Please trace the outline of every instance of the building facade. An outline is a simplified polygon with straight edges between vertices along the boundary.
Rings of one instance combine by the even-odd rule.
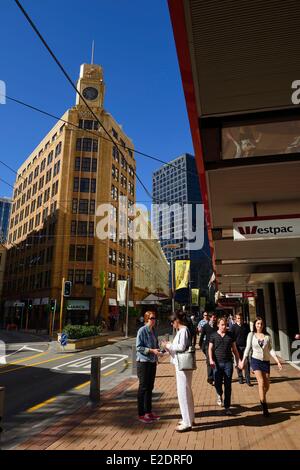
[[[11,206],[11,199],[7,198],[0,198],[0,241],[5,242],[7,239],[8,230]]]
[[[294,93],[300,93],[292,85],[300,73],[297,58],[300,52],[300,38],[297,18],[300,18],[300,2],[244,2],[192,0],[168,0],[186,101],[206,215],[208,231],[218,289],[223,295],[249,302],[250,320],[254,319],[256,313],[264,316],[276,349],[284,359],[290,359],[293,351],[293,341],[300,328],[300,138],[300,105],[292,99]],[[255,37],[255,41],[249,43],[249,37]]]
[[[162,247],[169,262],[171,262],[171,256],[173,256],[173,260],[178,260],[191,259],[191,288],[200,288],[204,293],[207,289],[210,273],[210,254],[205,227],[198,228],[203,231],[203,245],[201,249],[187,249],[188,231],[197,229],[199,222],[196,218],[196,205],[202,203],[199,181],[194,157],[189,154],[184,154],[164,165],[153,173],[152,181],[153,199],[155,203],[153,210],[153,227],[159,237]],[[176,244],[180,246],[171,250],[166,247],[171,244]],[[166,210],[161,210],[161,204],[167,204]],[[191,211],[188,211],[187,205],[190,205]],[[170,214],[169,210],[170,205],[172,209]]]
[[[169,276],[170,266],[162,249],[160,242],[152,229],[151,224],[146,215],[143,221],[144,228],[149,236],[136,239],[134,245],[134,280],[135,284],[134,295],[134,300],[139,303],[143,301],[149,294],[153,294],[158,297],[169,297]]]
[[[127,198],[129,208],[135,203],[135,163],[132,142],[113,118],[104,108],[104,85],[102,68],[97,65],[85,64],[81,66],[78,88],[94,113],[89,110],[80,96],[76,96],[76,105],[67,111],[62,118],[65,122],[59,121],[44,138],[19,169],[14,188],[13,200],[9,230],[6,272],[4,285],[5,315],[6,322],[13,316],[21,317],[18,309],[22,309],[23,327],[33,328],[48,329],[50,319],[49,299],[57,299],[56,326],[58,319],[63,278],[72,282],[71,296],[64,299],[64,322],[81,323],[94,323],[101,317],[106,318],[111,310],[116,310],[117,300],[116,288],[118,279],[133,278],[133,239],[118,239],[118,206],[120,195]],[[106,218],[107,224],[102,223],[102,235],[98,237],[98,224]]]

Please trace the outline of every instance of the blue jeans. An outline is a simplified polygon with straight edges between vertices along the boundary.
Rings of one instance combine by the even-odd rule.
[[[224,363],[216,363],[216,366],[214,370],[214,379],[216,391],[218,395],[223,396],[223,387],[222,389],[223,379],[224,379],[224,408],[230,408],[231,400],[231,389],[233,369],[233,362],[226,362]]]

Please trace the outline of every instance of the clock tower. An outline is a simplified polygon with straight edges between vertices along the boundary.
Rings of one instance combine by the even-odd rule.
[[[80,76],[77,84],[77,88],[86,100],[90,107],[95,108],[103,108],[104,94],[105,87],[103,80],[103,72],[101,66],[93,64],[82,64],[80,70]],[[79,95],[77,93],[76,100],[76,106],[85,106],[85,104]]]

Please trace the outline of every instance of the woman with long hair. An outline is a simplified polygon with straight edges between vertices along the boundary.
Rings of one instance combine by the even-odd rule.
[[[153,311],[147,311],[144,315],[144,319],[145,325],[139,329],[136,340],[137,362],[137,373],[139,381],[138,398],[138,417],[139,421],[145,424],[158,420],[160,417],[152,412],[152,394],[154,386],[158,358],[161,354],[159,349],[158,338],[155,326],[156,322],[156,313]]]
[[[163,341],[162,346],[170,353],[171,361],[175,366],[176,375],[177,391],[179,405],[182,417],[176,429],[177,432],[183,432],[190,431],[194,423],[195,414],[194,411],[194,403],[192,389],[192,380],[193,370],[179,370],[178,363],[177,353],[181,353],[187,350],[192,343],[192,339],[187,327],[188,321],[186,314],[180,311],[174,314],[171,318],[171,320],[173,327],[177,332],[172,343]]]
[[[272,346],[272,341],[270,336],[267,332],[265,322],[262,317],[257,317],[253,325],[253,332],[248,333],[246,348],[244,352],[243,359],[240,363],[240,369],[244,368],[245,361],[252,347],[251,367],[256,377],[258,384],[259,397],[264,417],[269,417],[268,405],[267,407],[266,396],[270,386],[270,357],[273,357],[278,366],[279,370],[281,370],[282,366]]]

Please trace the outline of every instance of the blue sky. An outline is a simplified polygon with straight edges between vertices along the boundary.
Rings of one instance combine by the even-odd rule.
[[[90,63],[92,39],[96,41],[95,62],[103,66],[106,88],[105,107],[123,127],[128,136],[132,138],[137,149],[167,161],[185,152],[193,153],[193,149],[169,13],[166,0],[90,0],[86,2],[75,0],[20,0],[75,82],[78,78],[80,63]],[[0,11],[1,22],[0,35],[0,80],[5,81],[8,95],[46,110],[56,115],[61,115],[75,103],[74,92],[15,4],[13,0],[1,0]],[[0,106],[0,159],[17,169],[52,126],[54,120],[12,103]],[[151,173],[159,167],[158,163],[137,155],[137,173],[151,192]],[[0,164],[0,177],[13,184],[15,175]],[[137,182],[137,202],[150,200]],[[0,196],[11,196],[11,189],[0,181]]]

